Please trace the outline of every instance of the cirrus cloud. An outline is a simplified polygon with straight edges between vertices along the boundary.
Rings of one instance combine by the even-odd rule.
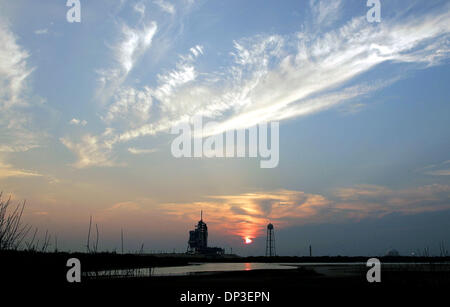
[[[149,84],[141,89],[133,89],[137,93],[146,95],[144,116],[136,125],[120,126],[114,134],[106,139],[98,135],[97,141],[101,148],[113,150],[118,143],[123,143],[142,137],[167,132],[171,126],[190,119],[196,115],[202,115],[220,123],[209,134],[217,134],[232,129],[244,129],[262,122],[278,121],[296,117],[306,116],[332,108],[383,88],[399,79],[396,73],[378,80],[371,80],[370,84],[357,78],[383,63],[389,63],[390,67],[398,63],[410,63],[412,69],[423,68],[444,63],[449,56],[450,18],[449,4],[444,4],[445,9],[428,11],[407,18],[387,19],[375,26],[367,22],[365,16],[355,17],[338,28],[322,33],[304,31],[287,34],[258,35],[236,39],[229,54],[228,65],[211,71],[199,71],[192,62],[204,52],[200,45],[191,48],[189,56],[180,56],[181,60],[175,64],[176,69],[159,75],[155,86]],[[135,51],[119,52],[123,70],[131,69]],[[139,46],[139,36],[130,35],[131,39],[126,41],[124,50],[135,50],[130,46]],[[110,117],[111,112],[124,104],[121,98],[117,97],[105,118]],[[132,112],[125,113],[133,120],[133,108],[127,108]],[[148,117],[148,111],[156,115]]]

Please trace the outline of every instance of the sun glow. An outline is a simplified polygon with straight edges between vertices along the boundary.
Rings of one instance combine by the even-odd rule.
[[[248,238],[250,237],[245,237],[244,242],[246,244],[251,244],[253,242],[252,239]]]

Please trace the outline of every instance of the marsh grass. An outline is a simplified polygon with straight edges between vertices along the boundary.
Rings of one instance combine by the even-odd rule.
[[[15,207],[11,206],[11,198],[8,198],[6,201],[2,199],[3,194],[0,192],[0,250],[17,250],[21,245],[27,235],[31,229],[30,225],[22,223],[22,217],[25,207],[25,201],[18,203]]]

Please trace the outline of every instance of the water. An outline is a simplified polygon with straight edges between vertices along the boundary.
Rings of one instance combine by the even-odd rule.
[[[121,269],[115,270],[109,270],[94,272],[88,272],[84,273],[84,276],[91,277],[138,277],[161,276],[176,276],[191,275],[203,273],[237,271],[263,270],[278,269],[295,269],[296,266],[280,263],[192,263],[192,264],[184,266],[157,267],[151,268],[147,268],[129,269],[125,270]]]
[[[202,274],[211,274],[215,272],[244,271],[257,270],[281,270],[295,269],[299,267],[310,267],[319,273],[330,276],[339,275],[357,274],[367,270],[365,262],[354,262],[350,263],[194,263],[184,266],[177,266],[146,268],[108,270],[93,272],[86,272],[82,274],[87,277],[98,278],[112,278],[135,277],[166,276],[180,276]],[[383,263],[383,268],[402,270],[417,269],[426,270],[430,270],[429,264],[423,263]],[[440,270],[450,271],[450,265],[448,264],[435,264],[432,268],[437,269],[436,265],[438,265]]]
[[[293,266],[290,266],[278,263],[198,263],[192,265],[176,267],[162,267],[154,268],[154,276],[186,275],[188,275],[191,273],[210,272],[214,272],[235,271],[248,271],[252,270],[273,269],[293,269],[297,267]]]

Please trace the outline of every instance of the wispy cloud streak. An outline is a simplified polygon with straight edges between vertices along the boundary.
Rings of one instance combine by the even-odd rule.
[[[301,191],[285,190],[205,197],[204,201],[188,203],[172,203],[160,205],[160,209],[178,219],[197,221],[200,208],[208,214],[208,221],[229,235],[253,238],[264,234],[265,227],[269,221],[275,224],[279,228],[312,224],[337,223],[361,220],[367,218],[379,218],[389,214],[412,214],[450,209],[450,186],[434,184],[401,190],[393,190],[383,186],[359,185],[353,187],[337,189],[331,199],[319,194],[312,194]]]
[[[370,93],[391,83],[380,80],[373,80],[370,85],[358,80],[359,76],[369,72],[382,63],[413,63],[415,68],[423,68],[441,63],[449,57],[450,11],[445,4],[446,9],[438,10],[407,18],[387,20],[375,25],[368,23],[364,16],[354,18],[338,28],[319,34],[306,31],[283,35],[260,35],[236,40],[229,54],[229,65],[220,70],[199,71],[192,62],[205,52],[201,46],[194,46],[187,57],[182,57],[173,71],[158,75],[158,82],[156,86],[147,85],[142,92],[147,94],[145,114],[151,112],[157,116],[142,118],[138,125],[125,127],[105,141],[113,148],[115,144],[129,141],[141,137],[168,131],[172,125],[200,114],[220,122],[209,134],[216,134],[232,129],[243,129],[264,122],[304,116],[332,108],[342,103]],[[122,66],[126,72],[132,65],[133,52],[120,52]],[[332,14],[323,8],[318,1],[313,8],[319,16]],[[133,46],[139,46],[138,39],[131,35],[126,50],[134,50]],[[398,76],[388,75],[388,79],[395,80]],[[103,142],[100,136],[97,141]]]

